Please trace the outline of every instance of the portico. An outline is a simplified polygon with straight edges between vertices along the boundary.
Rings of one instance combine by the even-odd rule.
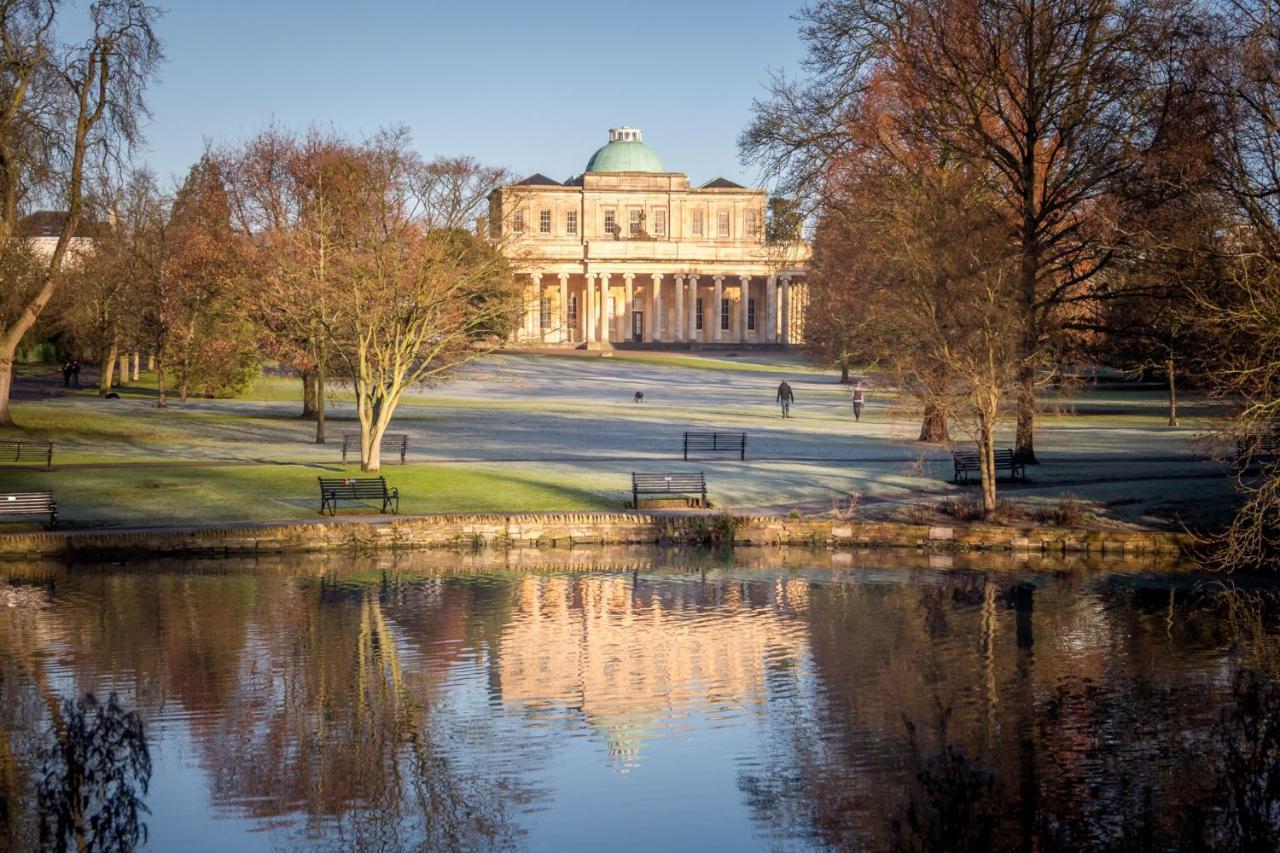
[[[798,238],[771,242],[764,240],[765,192],[718,179],[692,190],[685,175],[666,172],[634,128],[611,130],[609,143],[595,153],[583,174],[561,184],[539,174],[496,190],[490,198],[490,236],[501,243],[525,278],[525,312],[516,337],[517,342],[606,348],[615,344],[692,345],[788,345],[803,342],[803,283],[809,257],[807,244]]]

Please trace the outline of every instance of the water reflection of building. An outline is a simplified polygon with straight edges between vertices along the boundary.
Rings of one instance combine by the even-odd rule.
[[[626,576],[550,577],[530,576],[520,580],[516,610],[503,633],[497,662],[503,699],[536,711],[578,713],[599,730],[616,765],[634,764],[641,745],[669,722],[698,709],[716,712],[753,709],[764,701],[767,668],[788,660],[798,661],[808,653],[804,622],[790,617],[807,607],[807,581],[781,579],[771,583],[672,583],[670,579],[651,584]]]

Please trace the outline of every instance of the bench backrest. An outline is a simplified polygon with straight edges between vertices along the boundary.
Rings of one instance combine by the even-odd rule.
[[[53,441],[0,440],[0,459],[10,459],[19,460],[24,456],[46,458],[52,449]]]
[[[322,493],[339,498],[361,499],[374,497],[381,498],[385,496],[387,490],[385,478],[319,478]]]
[[[952,456],[956,465],[963,467],[980,467],[980,453],[976,450],[963,450],[961,451],[953,451]],[[1012,465],[1015,460],[1015,452],[1011,449],[996,449],[994,453],[995,466],[1004,467]]]
[[[684,432],[684,439],[691,446],[696,445],[719,446],[736,446],[746,442],[747,434],[742,432]]]
[[[408,434],[390,434],[388,433],[383,435],[380,444],[384,446],[390,445],[395,446],[407,445]],[[343,438],[344,446],[355,445],[359,444],[360,438],[360,434],[343,434]]]
[[[52,511],[54,504],[52,491],[35,492],[0,493],[0,514],[25,514],[46,513]]]
[[[705,487],[705,477],[703,473],[691,473],[655,474],[632,473],[633,489],[644,490],[679,491],[702,491]]]

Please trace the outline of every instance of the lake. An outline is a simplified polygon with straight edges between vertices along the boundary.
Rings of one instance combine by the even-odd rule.
[[[1280,784],[1280,651],[1274,594],[1268,586],[1135,562],[1077,564],[903,554],[749,550],[723,554],[677,549],[578,550],[344,557],[338,555],[83,566],[0,564],[0,848],[30,849],[42,838],[159,850],[402,849],[661,850],[956,849],[1126,849],[1143,839],[1155,849],[1246,846],[1276,829]]]

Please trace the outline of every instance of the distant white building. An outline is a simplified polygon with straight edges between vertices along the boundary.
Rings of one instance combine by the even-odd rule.
[[[34,212],[22,218],[17,225],[15,236],[26,239],[36,255],[46,259],[51,257],[64,228],[68,213],[64,211],[43,210]],[[69,260],[82,256],[90,250],[105,226],[99,222],[86,221],[82,219],[68,245],[67,256]]]
[[[515,337],[517,342],[602,347],[619,342],[682,346],[708,344],[789,345],[803,340],[803,308],[810,249],[801,239],[771,245],[765,238],[767,192],[718,178],[693,189],[684,173],[667,171],[638,128],[611,128],[608,142],[591,156],[583,173],[562,183],[539,173],[493,191],[489,201],[489,230],[527,281],[524,320]]]

